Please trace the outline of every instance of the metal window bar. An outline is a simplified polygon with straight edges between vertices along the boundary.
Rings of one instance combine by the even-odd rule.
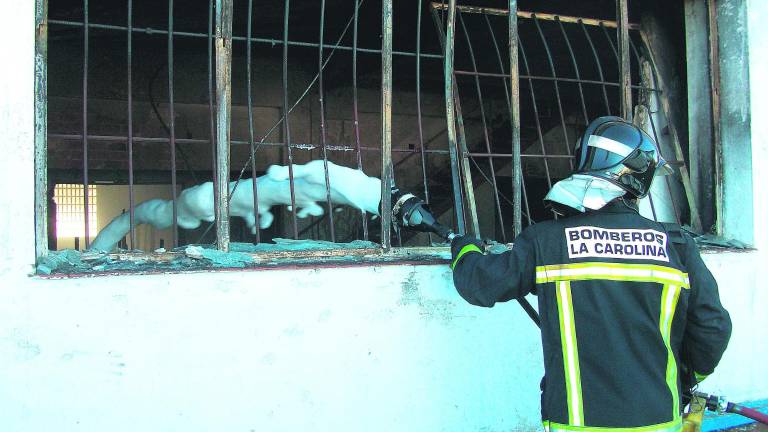
[[[260,243],[261,238],[260,233],[260,217],[259,212],[256,161],[256,145],[254,139],[254,121],[252,97],[252,45],[253,4],[253,0],[248,0],[247,32],[246,41],[246,83],[248,118],[248,138],[250,150],[251,177],[255,224],[255,239],[256,243]]]
[[[519,52],[523,62],[524,69],[529,77],[527,80],[530,90],[530,98],[533,109],[536,131],[541,149],[548,188],[552,188],[552,180],[549,167],[549,163],[545,146],[540,120],[539,108],[537,103],[534,88],[533,79],[531,78],[530,69],[525,50],[524,45],[521,39],[518,39]]]
[[[207,35],[207,49],[208,97],[209,119],[209,128],[211,151],[211,160],[213,191],[214,204],[218,209],[221,199],[219,185],[219,178],[216,174],[218,171],[217,150],[216,113],[217,104],[214,84],[216,77],[214,70],[214,24],[215,20],[214,9],[214,0],[209,0],[208,22]],[[214,224],[209,225],[208,230],[215,226],[215,221]],[[198,242],[205,236],[205,232]]]
[[[582,21],[579,23],[585,37],[589,44],[594,60],[598,72],[599,78],[602,83],[602,89],[605,106],[605,109],[608,115],[612,115],[608,98],[607,90],[602,66],[596,49],[592,39],[590,36],[585,23]]]
[[[132,79],[133,63],[133,0],[128,0],[127,5],[127,31],[126,35],[127,43],[127,65],[126,69],[127,83],[127,129],[128,173],[129,203],[129,227],[130,249],[137,249],[136,238],[135,207],[134,172],[133,166],[134,160],[133,119],[133,83]]]
[[[229,205],[230,135],[231,91],[232,39],[232,21],[233,7],[232,0],[216,0],[216,32],[215,45],[216,67],[217,123],[216,157],[217,169],[215,174],[220,202],[215,203],[215,209],[217,237],[217,249],[228,252],[230,239]]]
[[[427,166],[425,145],[423,135],[422,112],[421,89],[421,32],[423,3],[417,0],[417,19],[416,42],[416,104],[419,148],[421,159],[421,167],[423,184],[424,200],[428,206],[430,202],[430,196],[427,181]],[[428,244],[432,245],[433,239],[431,233],[427,233],[428,239]]]
[[[381,68],[382,72],[381,97],[381,149],[381,182],[382,186],[381,193],[381,245],[384,250],[388,250],[391,246],[391,240],[390,236],[392,219],[391,208],[391,197],[390,190],[394,184],[392,158],[392,80],[393,40],[392,36],[393,26],[393,9],[392,0],[382,0],[382,41]]]
[[[562,21],[560,19],[556,19],[564,41],[565,41],[567,49],[573,65],[573,71],[578,81],[578,87],[580,104],[584,118],[584,125],[587,126],[590,121],[589,115],[587,111],[583,88],[583,84],[581,80],[580,72],[572,46]]]
[[[358,87],[357,80],[358,75],[357,71],[358,61],[357,62],[358,44],[359,11],[362,1],[355,1],[353,20],[354,20],[353,35],[352,58],[353,115],[353,123],[356,152],[356,160],[358,170],[363,171],[363,166],[360,133],[360,126],[358,102]],[[361,211],[361,221],[363,232],[363,239],[367,241],[369,239],[368,226],[368,222],[365,211]],[[417,62],[420,58],[417,54]]]
[[[517,10],[516,1],[510,1],[511,6],[510,9],[505,9],[464,5],[458,5],[457,8],[460,12],[484,15],[509,17],[509,10],[515,9],[517,18],[527,18],[531,19],[535,15],[540,19],[550,21],[558,20],[568,23],[583,23],[587,25],[594,26],[604,25],[615,28],[619,25],[614,21],[572,16],[547,13],[534,12]],[[430,4],[433,8],[440,11],[447,11],[448,5],[444,2],[440,3],[434,2]],[[640,26],[634,23],[630,23],[628,28],[632,30],[640,30]]]
[[[567,155],[571,157],[571,144],[568,137],[563,110],[563,106],[560,94],[560,90],[557,79],[557,75],[552,57],[552,54],[546,37],[545,37],[538,19],[534,14],[532,19],[535,25],[537,31],[544,46],[550,70],[552,75],[555,93],[557,100],[558,111],[563,134],[563,144]],[[573,161],[569,157],[569,165],[572,171],[573,167]]]
[[[174,5],[173,0],[168,0],[168,24],[167,47],[168,95],[169,120],[168,124],[169,132],[169,141],[171,180],[172,212],[172,247],[178,247],[178,228],[177,219],[178,211],[176,173],[177,170],[176,165],[175,118],[174,95],[174,65],[173,32]]]
[[[83,205],[84,213],[87,214],[88,210],[88,195],[89,191],[88,164],[88,93],[89,33],[89,14],[89,4],[88,0],[84,0],[83,5],[83,45],[83,61],[82,112],[82,132],[83,166],[83,197],[84,195]],[[89,248],[90,240],[89,220],[85,217],[84,222],[84,232],[85,248]]]
[[[525,203],[527,219],[530,225],[532,221],[530,211],[521,165],[520,120],[520,92],[518,44],[517,0],[510,0],[507,15],[508,21],[508,39],[510,70],[509,74],[511,95],[507,100],[510,112],[512,152],[513,157],[512,166],[513,209],[515,237],[522,231],[522,220],[521,197]],[[503,74],[503,63],[499,59],[499,67]],[[490,22],[486,14],[486,22],[490,30]],[[495,38],[491,32],[495,45]]]
[[[619,41],[619,54],[620,58],[619,67],[619,71],[621,84],[620,96],[621,116],[627,120],[632,121],[632,111],[631,74],[631,70],[629,49],[629,27],[628,0],[616,0],[616,5],[617,37]]]
[[[620,87],[620,84],[615,82],[595,80],[582,79],[563,77],[554,78],[550,76],[520,74],[518,78],[527,79],[531,79],[537,81],[548,81],[566,83],[589,84],[594,84],[609,87]],[[462,75],[484,77],[509,78],[508,74],[497,73],[493,72],[476,72],[465,70],[454,70],[454,75]],[[659,91],[655,88],[646,86],[633,84],[630,87],[637,90],[642,90]]]
[[[481,234],[479,226],[479,222],[475,200],[475,192],[473,182],[470,177],[471,169],[469,162],[469,153],[466,139],[466,135],[464,119],[462,112],[457,83],[454,79],[452,85],[454,97],[454,106],[456,114],[457,140],[459,151],[461,166],[461,172],[464,173],[464,180],[462,181],[464,196],[467,202],[465,209],[469,214],[469,220],[471,224],[471,234],[479,238]]]
[[[381,55],[381,49],[365,48],[343,45],[339,43],[325,45],[325,50],[354,51],[365,54],[372,54]],[[148,27],[133,27],[132,32],[150,35],[167,35],[167,30]],[[278,39],[258,37],[252,37],[251,41],[260,44],[274,46],[281,46],[286,43],[283,39]],[[111,30],[120,30],[125,31],[128,27],[112,24],[90,23],[87,26],[92,29]],[[61,19],[52,19],[47,22],[50,24],[72,27],[83,27],[85,23],[76,21]],[[209,38],[208,33],[185,31],[174,31],[174,37]],[[317,43],[301,41],[293,41],[289,40],[287,44],[292,47],[317,48]],[[392,49],[392,56],[412,57],[416,57],[416,52],[402,51]],[[434,53],[421,53],[420,57],[425,59],[442,60],[444,56]],[[233,41],[242,42],[248,39],[246,36],[233,36]],[[363,0],[359,0],[359,4],[363,4]]]
[[[289,27],[288,29],[290,10],[290,0],[285,0],[285,7],[283,29],[283,57],[282,80],[283,102],[283,129],[284,137],[287,153],[289,171],[290,198],[295,210],[295,187],[293,167],[293,157],[289,121],[290,114],[288,98],[288,37]],[[298,239],[298,224],[296,211],[292,211],[292,227],[294,239]]]
[[[517,36],[517,21],[515,13],[509,16],[514,18],[509,20],[509,47],[510,69],[515,76],[510,76],[510,84],[508,85],[503,61],[496,37],[488,15],[484,15],[485,24],[491,39],[498,62],[504,93],[506,105],[510,113],[510,129],[512,133],[511,147],[512,163],[512,183],[513,197],[512,201],[513,211],[513,229],[515,237],[522,230],[521,223],[523,214],[530,220],[530,213],[522,212],[520,191],[523,187],[520,173],[519,110],[519,84],[518,53],[516,40]],[[515,11],[517,7],[516,0],[511,0],[508,10]],[[526,201],[526,210],[529,207]]]
[[[448,127],[448,142],[451,159],[451,168],[454,193],[454,204],[457,220],[458,230],[460,234],[471,233],[478,237],[480,236],[479,224],[475,202],[474,186],[471,180],[463,117],[459,97],[458,87],[454,75],[454,42],[456,29],[455,20],[457,10],[455,1],[451,0],[448,5],[447,17],[439,16],[433,8],[433,19],[438,29],[438,37],[445,53],[444,70],[446,114],[446,120]],[[469,213],[470,230],[466,228],[465,211]],[[463,205],[463,199],[467,199],[467,206]],[[442,18],[446,18],[445,25]]]
[[[320,113],[320,139],[323,158],[325,184],[326,188],[327,214],[331,241],[336,241],[333,213],[333,206],[331,200],[331,189],[328,168],[328,158],[326,144],[326,123],[324,93],[323,72],[324,67],[323,58],[324,31],[325,25],[325,12],[326,0],[321,0],[321,5],[318,54],[318,92]],[[390,38],[391,36],[391,28],[390,30]]]
[[[455,120],[453,72],[453,41],[455,17],[455,0],[450,0],[450,7],[445,9],[448,13],[447,25],[448,41],[441,31],[443,19],[435,13],[437,9],[433,4],[432,12],[433,18],[439,29],[438,33],[444,53],[444,79],[447,129],[448,133],[448,144],[450,159],[451,175],[454,198],[454,208],[457,227],[460,234],[464,234],[466,231],[460,171],[458,161],[459,155]]]
[[[493,161],[493,156],[487,158],[491,174],[491,182],[494,193],[496,207],[502,239],[506,244],[507,239],[504,227],[504,219],[501,205],[499,197],[499,190],[495,174],[496,170]],[[492,153],[491,146],[491,142],[488,131],[488,125],[487,123],[479,76],[475,75],[475,86],[478,98],[482,125],[483,136],[486,149],[489,155]],[[456,15],[458,15],[460,24],[464,34],[467,45],[468,52],[472,65],[473,72],[477,72],[477,64],[472,43],[461,12]]]

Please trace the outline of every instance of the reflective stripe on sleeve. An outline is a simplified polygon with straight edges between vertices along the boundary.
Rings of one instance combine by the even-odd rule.
[[[667,360],[665,377],[667,385],[671,393],[673,409],[671,414],[673,419],[679,418],[679,396],[677,386],[677,364],[672,350],[670,341],[671,337],[671,327],[676,307],[680,292],[680,287],[674,285],[666,284],[663,289],[661,299],[660,326],[660,330],[667,352]]]
[[[563,355],[569,423],[575,426],[584,426],[584,421],[580,374],[578,348],[574,319],[573,305],[569,281],[562,281],[557,283],[557,297],[559,316],[561,342]]]
[[[545,430],[549,432],[680,432],[682,429],[682,419],[677,419],[666,423],[637,427],[626,427],[622,428],[612,427],[599,427],[579,426],[567,425],[546,421],[543,422]]]
[[[466,254],[472,252],[478,252],[482,254],[481,249],[477,245],[473,244],[468,244],[461,249],[454,260],[451,265],[452,271],[458,263],[461,258]]]
[[[621,281],[652,282],[663,284],[674,284],[679,287],[686,289],[690,288],[688,274],[674,268],[656,265],[597,262],[584,263],[538,266],[536,268],[536,284],[569,280],[596,280],[594,279]]]

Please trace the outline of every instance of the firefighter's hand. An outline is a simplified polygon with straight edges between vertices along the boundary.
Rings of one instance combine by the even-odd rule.
[[[484,247],[484,243],[474,237],[466,235],[458,236],[453,239],[451,243],[451,248],[452,260],[451,267],[453,270],[456,266],[465,255],[469,253],[483,253]]]

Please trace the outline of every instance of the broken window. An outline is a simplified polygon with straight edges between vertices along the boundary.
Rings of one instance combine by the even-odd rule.
[[[645,205],[649,216],[696,226],[696,207],[691,203],[687,175],[651,53],[638,24],[627,24],[628,40],[617,37],[617,22],[610,19],[517,11],[512,22],[507,9],[489,8],[482,2],[393,2],[389,0],[254,1],[206,0],[161,3],[144,0],[39,0],[38,21],[47,24],[47,32],[38,33],[40,99],[38,133],[38,166],[48,177],[38,176],[38,211],[58,217],[59,208],[50,204],[47,185],[80,184],[83,208],[99,194],[100,213],[110,215],[79,242],[80,249],[152,251],[160,249],[182,254],[192,245],[207,250],[234,250],[280,258],[279,251],[319,249],[338,256],[405,253],[400,249],[440,245],[436,236],[395,229],[389,212],[391,184],[425,198],[438,218],[458,231],[510,243],[521,227],[553,217],[540,203],[550,185],[570,172],[574,142],[586,122],[600,115],[621,115],[627,109],[661,144],[665,157],[677,166],[677,176],[657,183],[661,189]],[[38,218],[38,255],[45,255],[45,218]],[[510,51],[509,35],[515,40],[516,56]],[[619,66],[624,55],[629,55],[627,69]],[[562,10],[573,10],[571,3],[562,1]]]
[[[56,222],[52,228],[59,243],[63,243],[64,240],[71,240],[70,248],[78,249],[80,239],[85,237],[84,233],[87,226],[89,237],[95,237],[98,231],[97,218],[97,193],[94,185],[88,185],[88,192],[89,200],[86,206],[84,199],[84,185],[72,184],[56,184],[54,191],[54,195]]]

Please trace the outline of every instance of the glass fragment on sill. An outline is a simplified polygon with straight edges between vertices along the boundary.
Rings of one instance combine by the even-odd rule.
[[[123,272],[176,271],[254,267],[263,264],[278,265],[288,261],[271,257],[264,260],[252,254],[270,254],[327,251],[344,251],[351,252],[358,250],[378,249],[379,245],[373,242],[358,240],[347,243],[335,243],[327,241],[281,239],[274,239],[275,243],[263,243],[256,245],[249,243],[232,243],[230,252],[223,252],[215,249],[213,245],[190,245],[177,248],[169,252],[146,253],[122,250],[112,254],[96,252],[82,252],[71,249],[52,251],[38,262],[37,273],[41,275],[97,274]],[[360,256],[342,254],[332,258],[336,261],[360,261]],[[317,260],[317,257],[309,256],[304,258],[300,256],[290,257],[294,260]]]

